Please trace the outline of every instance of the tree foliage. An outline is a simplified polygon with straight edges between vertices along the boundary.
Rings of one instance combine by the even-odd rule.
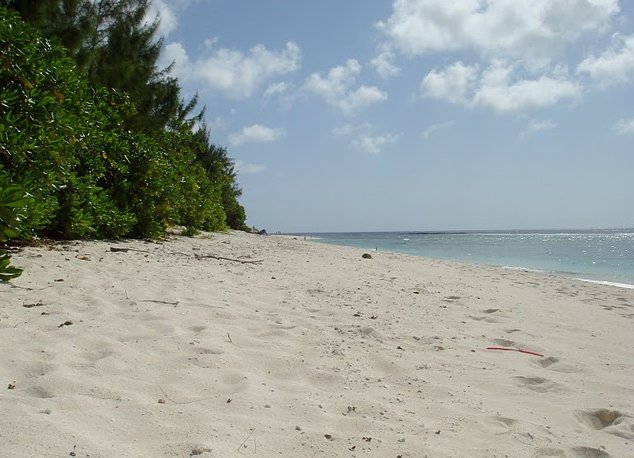
[[[225,149],[212,145],[207,128],[193,129],[197,122],[203,122],[204,110],[191,117],[197,100],[182,101],[178,82],[155,66],[163,42],[155,39],[158,21],[147,22],[148,0],[3,0],[4,4],[17,11],[30,27],[7,9],[0,8],[0,169],[5,181],[0,181],[0,191],[17,186],[32,198],[24,200],[20,208],[19,237],[45,235],[65,238],[92,237],[157,237],[170,224],[185,225],[190,233],[200,230],[222,230],[228,227],[245,228],[244,208],[236,201],[240,194],[233,165]]]
[[[20,232],[20,222],[22,215],[22,210],[25,206],[28,200],[28,195],[18,186],[12,184],[7,174],[0,169],[0,244],[18,236]],[[0,282],[4,282],[16,277],[22,273],[21,269],[10,266],[10,257],[5,250],[0,250]]]

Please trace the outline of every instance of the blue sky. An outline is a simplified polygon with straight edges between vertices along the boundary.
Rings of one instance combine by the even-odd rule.
[[[226,147],[237,165],[249,225],[286,232],[548,228],[634,227],[634,2],[623,0],[345,0],[153,0],[165,39],[162,64],[174,63],[173,74],[178,77],[186,95],[199,94],[215,144]]]

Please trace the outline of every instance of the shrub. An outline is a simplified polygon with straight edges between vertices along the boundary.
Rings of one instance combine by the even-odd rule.
[[[42,235],[65,238],[159,237],[170,224],[185,225],[189,234],[200,230],[223,230],[227,228],[227,214],[223,206],[233,178],[209,174],[195,152],[201,149],[200,140],[191,130],[191,122],[174,120],[169,130],[140,132],[127,129],[124,120],[132,116],[136,109],[126,94],[110,89],[92,86],[86,75],[77,69],[64,48],[41,37],[38,31],[21,21],[16,14],[0,7],[0,166],[8,180],[32,196],[20,208],[21,216],[13,236],[25,238]]]
[[[0,242],[5,242],[18,236],[20,231],[20,221],[23,216],[24,207],[29,199],[23,189],[12,184],[7,174],[0,169]],[[4,250],[0,250],[0,281],[4,282],[21,274],[23,270],[10,266],[10,257]]]
[[[0,163],[11,176],[14,182],[21,184],[34,198],[25,208],[24,217],[21,221],[21,237],[28,237],[40,233],[65,238],[96,236],[123,236],[134,221],[130,214],[119,211],[103,188],[97,184],[110,166],[105,153],[100,150],[109,127],[118,123],[112,110],[104,111],[103,106],[108,94],[108,90],[91,88],[86,79],[76,68],[65,49],[44,39],[32,28],[4,9],[0,9],[0,101]]]

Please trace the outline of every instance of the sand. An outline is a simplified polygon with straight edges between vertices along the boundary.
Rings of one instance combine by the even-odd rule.
[[[581,282],[543,274],[434,260],[384,252],[371,252],[372,259],[362,258],[363,251],[280,236],[260,236],[235,232],[227,234],[206,234],[193,238],[174,236],[164,241],[81,242],[28,248],[14,255],[14,264],[26,268],[23,276],[0,288],[0,457],[143,457],[323,456],[368,457],[634,457],[634,290]],[[545,355],[486,349],[491,347],[524,349]]]

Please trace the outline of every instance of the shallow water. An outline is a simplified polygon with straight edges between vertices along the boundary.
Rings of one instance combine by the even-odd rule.
[[[608,230],[552,231],[419,232],[329,233],[317,233],[309,234],[324,243],[343,245],[373,250],[398,252],[434,258],[534,270],[560,274],[570,277],[634,287],[634,229],[606,229]]]

